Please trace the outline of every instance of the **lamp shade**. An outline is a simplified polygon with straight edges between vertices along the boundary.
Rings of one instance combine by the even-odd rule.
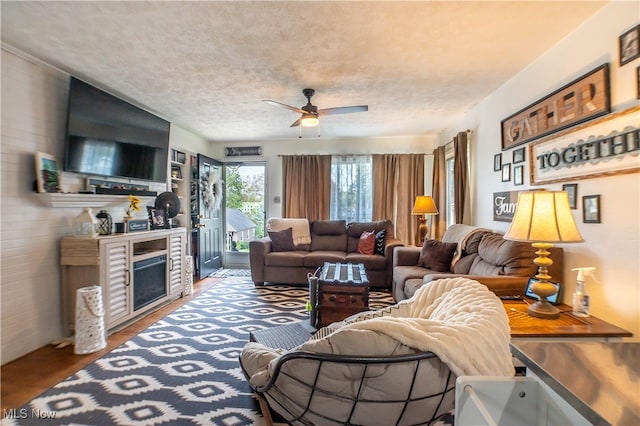
[[[416,197],[414,205],[412,211],[412,215],[421,215],[425,214],[432,215],[438,214],[438,210],[432,197],[430,196],[421,195]]]
[[[550,243],[563,242],[580,242],[584,241],[574,221],[569,202],[568,193],[564,191],[526,191],[519,194],[517,207],[510,226],[503,238],[509,240],[531,242],[546,242]]]

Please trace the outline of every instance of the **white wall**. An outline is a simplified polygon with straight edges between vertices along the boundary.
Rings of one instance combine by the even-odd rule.
[[[282,168],[281,155],[322,154],[338,155],[345,154],[408,153],[422,153],[429,154],[425,160],[425,188],[431,188],[431,153],[438,140],[437,135],[384,137],[364,139],[330,139],[313,137],[262,142],[258,143],[254,142],[214,142],[212,149],[212,157],[221,161],[266,161],[267,174],[266,178],[267,194],[267,217],[279,217],[282,213],[282,205],[273,201],[277,197],[282,198]],[[236,157],[224,158],[224,147],[243,146],[256,146],[257,144],[263,147],[263,157],[240,158]]]
[[[34,164],[34,153],[39,151],[54,155],[62,164],[69,75],[45,65],[25,59],[2,49],[2,119],[0,176],[1,180],[1,271],[0,289],[1,307],[0,313],[1,333],[0,363],[5,363],[60,338],[62,333],[59,256],[59,241],[62,236],[72,233],[71,222],[82,210],[71,208],[51,208],[43,206],[32,192],[32,183],[35,179]],[[170,143],[197,152],[207,152],[209,144],[201,138],[172,125]],[[64,190],[74,189],[83,182],[74,175],[63,173],[61,182]],[[105,206],[115,220],[123,216],[125,203]],[[155,185],[153,190],[166,190],[166,185]]]
[[[492,192],[537,189],[528,185],[528,158],[525,164],[525,185],[516,187],[510,183],[501,183],[499,172],[493,172],[493,156],[501,151],[500,121],[604,63],[610,63],[611,101],[613,111],[621,111],[639,103],[636,97],[636,69],[640,64],[640,58],[619,67],[618,36],[639,23],[640,5],[636,2],[612,2],[512,79],[474,108],[457,128],[474,128],[475,152],[473,158],[474,191],[477,195],[474,202],[475,224],[505,232],[510,224],[492,221]],[[571,268],[595,265],[598,282],[588,280],[587,287],[591,296],[592,314],[633,332],[635,341],[640,340],[640,227],[640,175],[634,174],[569,181],[578,184],[578,209],[574,211],[574,218],[586,242],[577,244],[565,244],[564,302],[570,304],[576,277]],[[601,224],[582,224],[581,196],[601,194]],[[562,190],[562,183],[541,186],[550,190]],[[512,150],[503,152],[503,157],[511,158]],[[456,128],[447,133],[453,134]]]

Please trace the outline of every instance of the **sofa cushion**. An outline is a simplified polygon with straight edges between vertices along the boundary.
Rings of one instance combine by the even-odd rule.
[[[314,235],[339,235],[346,234],[346,220],[316,220],[311,223],[311,229],[312,239]]]
[[[385,248],[386,244],[386,233],[387,233],[386,229],[385,229],[378,231],[376,234],[375,241],[374,254],[384,255]]]
[[[334,263],[344,263],[346,256],[346,252],[342,251],[314,251],[305,253],[303,263],[305,267],[316,268],[323,266],[325,262]]]
[[[535,275],[537,268],[532,260],[536,257],[533,249],[529,243],[505,240],[499,233],[488,233],[483,236],[478,248],[478,257],[474,261],[469,270],[469,274],[476,275],[501,275],[524,276],[531,276]]]
[[[347,253],[357,252],[359,239],[361,234],[366,231],[370,232],[371,231],[378,232],[384,229],[387,236],[391,236],[393,231],[391,220],[379,220],[381,221],[363,222],[351,222],[346,226],[346,230],[348,238]]]
[[[342,220],[330,221],[326,221],[318,220],[311,223],[311,232],[312,238],[310,250],[311,252],[318,251],[346,251],[347,244],[346,221]]]
[[[268,233],[271,240],[271,248],[273,252],[294,251],[296,250],[296,246],[294,244],[292,234],[292,228],[288,228],[281,231],[269,231]]]
[[[363,263],[366,271],[375,270],[383,270],[387,268],[387,263],[385,257],[380,255],[368,255],[357,253],[347,253],[345,260],[347,263],[358,264]]]
[[[449,272],[451,263],[457,247],[457,243],[447,243],[430,239],[426,239],[422,248],[418,262],[418,266],[422,266],[437,272]]]
[[[296,251],[292,252],[290,251],[288,252],[271,252],[267,254],[264,258],[264,262],[265,266],[290,267],[304,267],[304,256],[309,252],[300,251]]]
[[[376,233],[373,231],[370,232],[366,231],[361,234],[359,241],[358,248],[357,252],[361,254],[372,255],[374,251],[376,243]]]

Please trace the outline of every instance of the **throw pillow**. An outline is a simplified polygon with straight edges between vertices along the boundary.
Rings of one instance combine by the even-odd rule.
[[[436,272],[449,272],[451,263],[457,247],[457,243],[447,243],[429,239],[425,241],[419,257],[418,266],[422,266]]]
[[[386,253],[384,253],[386,242],[386,229],[383,229],[376,233],[375,239],[375,243],[374,254],[384,255]]]
[[[363,254],[367,254],[369,255],[374,253],[374,249],[376,240],[376,235],[374,231],[368,232],[366,231],[361,234],[358,245],[358,253]]]
[[[292,232],[292,228],[288,228],[280,231],[269,231],[268,233],[271,240],[271,247],[273,252],[292,251],[296,250],[293,240]]]

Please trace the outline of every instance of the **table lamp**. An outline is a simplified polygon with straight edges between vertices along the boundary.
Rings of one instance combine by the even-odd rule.
[[[557,292],[556,286],[548,281],[552,278],[548,273],[548,267],[554,263],[548,256],[553,243],[567,243],[584,241],[576,226],[570,207],[567,191],[550,191],[540,190],[520,192],[515,213],[510,226],[504,238],[508,240],[530,242],[535,249],[538,256],[533,262],[538,266],[538,272],[535,276],[539,281],[533,285],[532,290],[540,299],[528,307],[528,314],[535,317],[547,319],[558,318],[560,311],[546,299]]]
[[[419,215],[419,222],[418,235],[416,245],[419,246],[423,244],[425,237],[427,233],[427,228],[425,215],[437,215],[438,211],[433,199],[431,196],[421,195],[416,197],[414,205],[412,211],[412,215]]]

